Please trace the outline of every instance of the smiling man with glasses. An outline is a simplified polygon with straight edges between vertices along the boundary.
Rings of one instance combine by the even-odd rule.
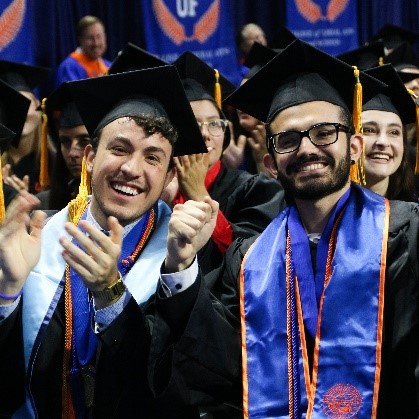
[[[225,255],[223,269],[203,278],[198,271],[195,254],[212,230],[217,216],[217,203],[207,197],[204,204],[191,201],[175,208],[170,222],[167,253],[161,278],[165,282],[175,277],[177,282],[186,285],[184,279],[194,276],[195,281],[176,296],[156,301],[162,317],[178,340],[161,358],[172,361],[172,377],[181,373],[190,391],[208,398],[242,385],[243,395],[242,401],[244,418],[396,418],[413,418],[419,415],[419,207],[417,203],[390,201],[350,181],[350,168],[359,158],[363,147],[357,119],[357,132],[352,134],[351,110],[356,118],[360,113],[360,102],[353,99],[361,81],[365,102],[384,88],[377,80],[357,72],[354,68],[297,39],[230,96],[226,102],[266,123],[269,141],[265,164],[282,183],[290,205],[276,217],[258,237],[234,242]],[[196,377],[187,376],[178,366],[178,359],[200,372]],[[215,283],[219,299],[208,293],[207,283]],[[193,341],[190,350],[185,345]]]

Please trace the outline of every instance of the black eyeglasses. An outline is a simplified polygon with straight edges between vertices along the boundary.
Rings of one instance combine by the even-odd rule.
[[[218,119],[214,119],[207,121],[199,122],[198,120],[197,123],[201,130],[203,125],[206,125],[210,134],[214,136],[218,136],[222,135],[225,131],[228,124],[228,120],[220,119],[216,118]]]
[[[308,137],[309,139],[315,146],[322,147],[335,143],[338,138],[339,131],[347,132],[351,132],[351,129],[339,123],[331,123],[325,122],[323,123],[319,123],[304,131],[283,131],[269,136],[268,140],[277,154],[281,154],[290,153],[297,150],[300,146],[303,137]]]

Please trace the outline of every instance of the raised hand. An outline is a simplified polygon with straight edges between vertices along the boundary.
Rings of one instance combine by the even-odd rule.
[[[263,164],[264,157],[268,152],[266,144],[266,131],[264,125],[259,124],[251,131],[251,135],[246,139],[251,149],[252,156],[256,164],[257,169],[258,173],[263,172],[269,174],[265,167],[264,162]]]
[[[21,190],[19,194],[11,203],[8,208],[5,222],[0,228],[0,265],[2,269],[0,275],[0,293],[7,295],[15,295],[19,293],[23,286],[28,275],[38,261],[40,256],[41,242],[41,232],[46,215],[41,211],[36,211],[31,217],[30,212],[39,206],[39,201],[36,197],[25,190]]]
[[[24,190],[28,191],[29,189],[29,175],[25,175],[21,180],[18,176],[14,175],[10,175],[12,176],[7,176],[2,179],[4,179],[4,183],[10,186],[16,190],[18,193],[22,190]],[[5,166],[9,166],[11,165],[7,165]]]
[[[198,201],[201,201],[209,194],[205,187],[205,179],[208,169],[208,153],[196,154],[174,157],[174,161],[177,173],[179,187],[182,193],[186,198]]]
[[[245,135],[240,135],[237,140],[237,141],[232,137],[229,144],[223,153],[222,160],[225,165],[230,168],[238,168],[242,163],[244,159],[245,153],[245,148],[247,140]]]
[[[187,268],[193,261],[197,253],[207,242],[210,238],[215,227],[218,212],[219,204],[208,196],[200,202],[190,200],[182,204],[175,205],[169,224],[169,228],[167,242],[167,250],[165,262],[165,270],[167,273],[178,272]]]
[[[110,231],[110,236],[106,235],[86,220],[80,221],[79,225],[83,231],[68,221],[65,225],[65,229],[77,242],[81,247],[77,246],[66,237],[62,237],[58,240],[64,249],[62,253],[65,260],[80,276],[87,288],[93,291],[100,291],[117,281],[119,276],[117,265],[119,257],[121,253],[123,229],[114,216],[108,217],[108,227]]]

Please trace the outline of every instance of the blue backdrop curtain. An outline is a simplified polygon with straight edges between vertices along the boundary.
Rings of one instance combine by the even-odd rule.
[[[87,14],[92,14],[101,18],[104,22],[108,36],[108,50],[105,57],[112,60],[128,41],[144,47],[143,18],[140,5],[141,1],[151,0],[27,0],[28,10],[33,27],[33,35],[31,39],[32,53],[30,59],[35,64],[53,68],[77,46],[75,31],[75,26],[79,18]],[[413,30],[419,31],[419,2],[415,0],[373,0],[369,1],[358,0],[358,36],[360,44],[365,43],[384,23],[392,23]],[[266,32],[268,39],[272,39],[281,25],[286,25],[286,5],[285,0],[230,0],[233,13],[233,25],[235,32],[244,24],[250,22],[258,23]],[[48,93],[49,85],[41,86],[41,92]],[[10,3],[14,0],[2,0],[4,4]]]

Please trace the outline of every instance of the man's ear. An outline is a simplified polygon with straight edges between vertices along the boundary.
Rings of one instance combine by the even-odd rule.
[[[265,154],[263,158],[263,162],[269,174],[275,179],[277,179],[278,171],[277,165],[275,160],[274,159],[271,155],[272,154]]]
[[[357,162],[361,156],[363,148],[363,139],[362,134],[358,133],[355,134],[350,137],[350,156],[351,160]]]
[[[85,148],[84,152],[84,156],[86,161],[87,170],[89,174],[91,174],[93,169],[93,165],[95,157],[95,153],[91,144],[88,144]]]
[[[176,172],[176,168],[174,167],[173,167],[167,172],[165,181],[164,188],[166,188],[168,184],[172,181],[174,177]]]

